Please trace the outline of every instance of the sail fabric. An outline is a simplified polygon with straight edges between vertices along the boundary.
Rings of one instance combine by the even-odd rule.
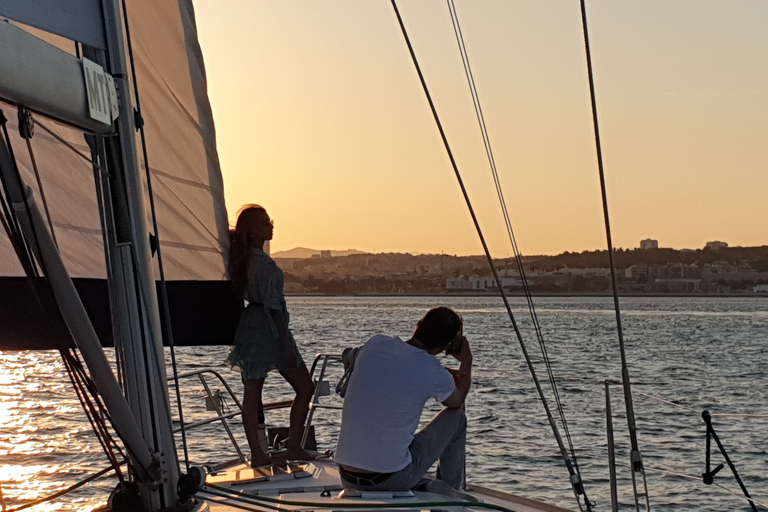
[[[224,278],[229,235],[221,172],[216,147],[214,121],[207,94],[207,84],[202,54],[198,41],[193,7],[190,0],[177,1],[134,0],[127,2],[131,40],[135,62],[140,101],[145,128],[148,157],[159,222],[159,235],[167,279],[219,280]]]
[[[129,0],[127,7],[140,104],[143,116],[147,151],[158,222],[158,231],[166,279],[172,280],[224,280],[228,243],[228,224],[223,192],[223,185],[216,147],[213,118],[207,95],[205,70],[197,36],[192,2],[187,0],[171,1]],[[90,158],[90,150],[81,132],[35,113],[35,119],[68,143],[69,147],[37,126],[31,142],[55,236],[67,269],[73,277],[106,278],[106,266],[93,166],[83,155]],[[35,191],[35,199],[43,211],[43,203],[26,143],[19,135],[15,106],[0,102],[0,106],[7,118],[11,144],[24,180]],[[8,238],[0,232],[0,276],[22,276],[23,272]],[[46,39],[74,54],[75,43],[47,34]],[[148,226],[152,231],[148,198],[146,198]]]
[[[16,107],[0,101],[0,107],[8,120],[7,125],[12,149],[23,180],[33,191],[33,199],[43,212],[46,206],[50,216],[56,241],[68,271],[73,277],[106,277],[106,265],[102,241],[103,239],[95,186],[93,166],[90,161],[75,153],[75,149],[89,159],[90,151],[81,132],[35,114],[35,118],[39,123],[30,142],[31,155],[24,139],[19,134]],[[6,233],[0,232],[0,276],[21,276],[25,274]],[[36,161],[45,199],[41,193],[32,167],[32,155]],[[52,130],[71,147],[62,142],[42,129],[41,125]]]

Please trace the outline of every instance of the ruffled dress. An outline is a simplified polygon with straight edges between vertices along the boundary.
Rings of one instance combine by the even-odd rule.
[[[244,299],[248,301],[248,305],[242,312],[235,335],[234,346],[227,359],[228,363],[236,370],[242,372],[244,379],[260,379],[265,377],[270,370],[287,370],[285,350],[274,321],[269,310],[281,310],[287,324],[289,316],[283,291],[284,285],[284,273],[270,256],[261,250],[251,247],[248,274],[248,284]],[[290,342],[297,357],[295,368],[299,368],[304,364],[292,335],[289,330]]]

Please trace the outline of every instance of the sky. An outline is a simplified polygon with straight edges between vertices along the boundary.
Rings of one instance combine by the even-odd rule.
[[[245,202],[263,204],[276,223],[272,251],[302,248],[471,255],[483,250],[391,6],[388,0],[194,0],[200,42],[204,55],[230,219]],[[657,239],[661,247],[700,248],[713,239],[741,246],[768,245],[768,65],[768,2],[732,0],[587,0],[587,8],[600,130],[614,247],[634,248],[645,238]],[[529,255],[605,249],[606,243],[579,2],[575,0],[455,0],[455,5],[519,251]],[[493,256],[507,257],[512,251],[445,0],[399,0],[398,5],[461,174]]]

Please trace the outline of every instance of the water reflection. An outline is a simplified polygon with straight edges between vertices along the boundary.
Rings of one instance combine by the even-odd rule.
[[[669,406],[637,393],[635,401],[640,439],[647,466],[695,476],[702,470],[704,433],[699,411],[765,414],[768,347],[768,300],[624,299],[627,348],[635,390],[676,403]],[[472,481],[574,508],[564,470],[502,305],[496,299],[438,298],[290,298],[294,332],[308,362],[317,351],[335,351],[358,344],[374,333],[384,332],[407,337],[423,310],[439,302],[457,308],[465,317],[468,335],[477,343],[475,381],[467,412],[470,418],[469,460]],[[0,480],[9,509],[67,487],[107,466],[56,352],[0,353]],[[590,497],[599,501],[600,509],[607,509],[603,379],[620,375],[611,299],[604,298],[551,298],[537,300],[538,310],[574,438]],[[733,449],[739,468],[753,495],[760,495],[768,485],[763,476],[766,460],[764,448],[767,419],[715,418]],[[655,509],[723,510],[738,507],[740,502],[686,478],[655,474],[650,476]],[[82,510],[103,503],[116,481],[104,478],[86,486],[60,501],[31,508],[35,511]],[[183,368],[216,367],[239,390],[238,377],[224,366],[227,347],[179,349],[178,356]],[[212,426],[189,438],[192,457],[204,461],[221,458],[224,434]],[[206,411],[198,382],[191,382],[182,388],[186,421],[193,421]],[[331,416],[317,415],[318,435],[324,448],[335,443],[333,430],[320,428],[337,420]],[[527,340],[534,342],[523,301],[512,302]],[[279,386],[281,379],[268,379],[268,396],[275,399],[292,397],[292,392]],[[621,428],[623,407],[615,390],[616,429]],[[269,423],[287,424],[287,412],[270,413]],[[628,499],[627,479],[620,482],[620,492]],[[626,460],[626,452],[616,454],[620,465]],[[617,433],[619,444],[627,441]]]

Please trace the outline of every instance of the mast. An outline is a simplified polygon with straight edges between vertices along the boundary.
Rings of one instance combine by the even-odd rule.
[[[171,507],[177,502],[176,489],[179,474],[168,395],[160,320],[150,245],[150,234],[147,228],[143,186],[136,137],[137,130],[128,69],[124,20],[119,0],[105,0],[103,4],[109,68],[120,98],[119,113],[116,124],[117,135],[107,144],[107,162],[113,174],[111,182],[111,217],[114,221],[109,238],[116,244],[108,253],[113,276],[110,293],[115,302],[115,310],[125,312],[115,324],[115,337],[122,347],[125,366],[124,370],[127,398],[146,440],[155,451],[155,456],[161,463],[162,477],[159,487],[150,482],[140,483],[140,495],[146,510],[158,510]]]
[[[0,146],[0,165],[14,208],[18,211],[23,233],[51,284],[65,322],[86,363],[111,415],[115,429],[128,450],[143,509],[147,511],[172,510],[178,505],[176,490],[179,474],[168,396],[160,323],[144,201],[144,192],[136,140],[136,124],[130,84],[123,12],[120,0],[87,3],[94,8],[84,10],[75,27],[70,20],[59,20],[45,16],[45,6],[14,3],[0,7],[1,14],[84,43],[84,52],[96,63],[78,59],[41,39],[6,23],[0,23],[0,41],[4,50],[0,54],[0,97],[88,132],[99,157],[101,170],[108,171],[109,197],[105,200],[106,254],[109,268],[114,334],[123,356],[124,397],[47,227],[35,205],[30,189],[21,181],[4,140]],[[82,36],[82,25],[91,27],[88,36]],[[91,35],[106,34],[103,39]]]

